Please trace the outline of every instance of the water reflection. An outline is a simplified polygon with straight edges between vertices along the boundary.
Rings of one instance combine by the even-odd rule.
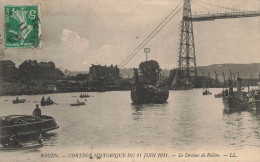
[[[140,115],[142,110],[146,108],[148,106],[141,104],[143,105],[135,104],[132,103],[131,106],[131,108],[133,112],[132,114],[135,115]]]
[[[259,134],[258,130],[260,129],[260,125],[259,116],[254,113],[254,111],[238,111],[240,112],[236,112],[225,114],[223,114],[223,119],[225,123],[225,131],[223,135],[225,142],[234,147],[238,149],[240,149],[246,146],[253,146],[260,147],[259,141],[258,143],[255,139],[259,140]]]
[[[159,115],[164,115],[165,113],[165,111],[167,107],[167,103],[163,104],[131,104],[132,118],[137,121],[143,119],[141,118],[145,117],[149,118],[149,114],[151,115],[155,115],[159,113]]]
[[[131,107],[131,109],[135,111],[136,112],[147,110],[149,111],[152,110],[159,109],[157,108],[161,109],[161,110],[166,108],[168,104],[169,103],[161,104],[133,104],[132,102]]]
[[[257,116],[260,115],[260,110],[249,110],[251,109],[247,110],[235,110],[223,109],[223,114],[230,114],[237,113],[248,112]]]

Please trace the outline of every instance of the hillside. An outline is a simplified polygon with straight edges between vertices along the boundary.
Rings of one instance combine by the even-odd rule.
[[[224,77],[222,77],[222,72],[223,70],[226,76],[226,77],[230,74],[230,70],[234,73],[237,78],[238,71],[241,78],[251,78],[251,74],[253,78],[257,78],[259,77],[260,67],[260,63],[253,63],[251,64],[217,64],[206,66],[201,66],[197,67],[198,75],[201,76],[203,75],[203,71],[204,71],[204,75],[208,75],[208,73],[209,73],[211,77],[215,78],[215,74],[214,71],[216,71],[217,72],[220,79]],[[133,68],[126,68],[124,69],[120,69],[120,73],[123,78],[128,78],[128,74],[130,78],[133,77]],[[170,73],[170,70],[165,69],[167,70],[162,70],[162,74],[164,74],[164,76],[168,77]]]
[[[239,72],[240,77],[245,78],[251,78],[251,74],[253,78],[257,78],[259,77],[260,67],[260,63],[254,63],[252,64],[216,64],[208,66],[204,66],[198,67],[198,75],[202,75],[204,70],[204,74],[207,75],[209,72],[211,76],[211,77],[215,77],[214,70],[218,73],[219,77],[219,78],[223,78],[222,76],[222,72],[223,70],[226,76],[230,74],[230,70],[234,73],[237,78],[238,72]]]

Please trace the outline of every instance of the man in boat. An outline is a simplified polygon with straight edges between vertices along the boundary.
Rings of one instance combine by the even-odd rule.
[[[44,95],[41,100],[41,102],[45,102],[45,100]]]
[[[37,140],[38,143],[41,144],[42,144],[42,140],[43,140],[42,134],[40,134]]]
[[[36,104],[36,107],[33,112],[33,115],[39,117],[41,116],[41,109],[40,109],[38,104]]]
[[[225,89],[224,94],[224,96],[228,96],[228,91],[229,90]]]
[[[18,97],[17,96],[16,101],[19,101]]]
[[[15,133],[12,133],[11,137],[10,135],[8,146],[15,147],[21,147],[22,146],[17,137]]]
[[[46,102],[50,102],[50,96],[49,96],[46,101]]]
[[[2,141],[1,140],[1,144],[5,147],[22,147],[22,146],[18,139],[16,134],[13,129],[12,127],[9,131],[9,132],[11,135],[9,138]]]
[[[230,87],[229,90],[229,95],[232,96],[233,94],[233,87]]]

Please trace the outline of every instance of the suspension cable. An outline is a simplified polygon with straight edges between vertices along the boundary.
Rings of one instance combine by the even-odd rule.
[[[227,7],[222,6],[211,3],[207,2],[203,2],[198,0],[196,0],[196,2],[204,4],[206,4],[217,7],[226,9],[234,11],[243,11],[245,10],[238,9]]]
[[[142,45],[133,55],[129,57],[128,61],[123,64],[121,67],[123,67],[127,64],[130,59],[131,59],[138,54],[138,53],[145,45],[149,43],[150,40],[153,39],[156,35],[157,34],[158,34],[165,25],[179,12],[182,8],[183,7],[179,8],[177,12],[175,12],[177,13],[173,15],[161,28],[157,31],[156,32],[153,36],[149,38],[147,42]]]
[[[202,5],[195,1],[190,1],[192,2],[196,5],[197,5],[209,11],[210,11],[210,9]],[[194,8],[194,7],[193,6],[193,8]]]
[[[162,40],[164,40],[168,38],[170,36],[172,36],[170,35],[174,33],[177,32],[172,29],[174,29],[179,26],[177,25],[179,24],[176,24],[170,28],[173,30],[171,30],[164,34],[164,35],[153,42],[150,44],[153,45],[158,42]]]
[[[126,63],[127,65],[127,61],[132,58],[133,54],[134,56],[137,50],[139,52],[142,47],[148,43],[144,43],[148,40],[148,41],[152,40],[149,38],[153,38],[158,32],[159,31],[165,26],[164,24],[166,21],[166,25],[169,21],[167,21],[167,19],[170,20],[174,17],[172,16],[171,16],[182,3],[182,0],[177,6],[176,8],[172,10],[170,14],[157,26],[145,39],[145,40],[138,45],[133,52],[132,52],[128,55],[126,59],[124,59],[122,63],[118,66],[121,67],[123,67]],[[177,11],[178,13],[181,8]],[[175,17],[176,12],[174,15]],[[159,29],[158,30],[158,31],[155,30]],[[151,35],[155,34],[154,35],[154,36]]]

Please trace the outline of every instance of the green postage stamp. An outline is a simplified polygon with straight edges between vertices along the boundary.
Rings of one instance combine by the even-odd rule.
[[[16,6],[5,6],[5,16],[4,14],[5,20],[5,47],[8,48],[36,48],[40,46],[40,24],[39,13],[39,9],[38,5],[18,5]]]

